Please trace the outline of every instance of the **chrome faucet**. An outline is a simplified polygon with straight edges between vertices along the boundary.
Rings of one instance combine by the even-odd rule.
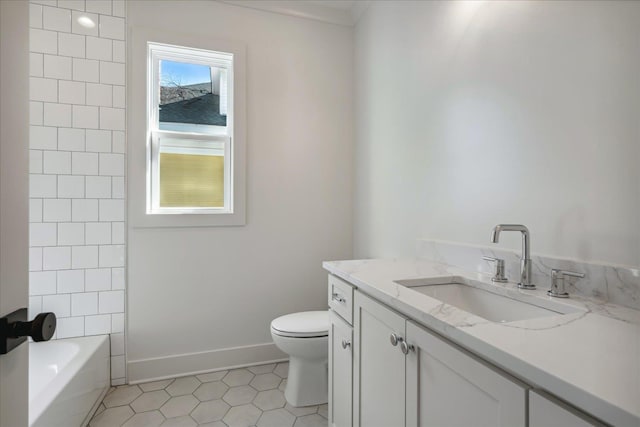
[[[520,281],[517,286],[522,289],[534,289],[537,287],[532,282],[532,263],[530,257],[530,236],[528,228],[526,226],[517,224],[500,224],[495,226],[492,232],[491,241],[493,243],[498,243],[500,234],[503,231],[519,231],[522,235],[522,246],[521,269],[521,274]]]

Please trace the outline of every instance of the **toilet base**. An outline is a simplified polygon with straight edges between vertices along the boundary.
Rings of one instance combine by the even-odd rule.
[[[307,406],[324,404],[328,402],[328,360],[308,360],[291,356],[289,363],[289,370],[286,388],[284,394],[286,399],[289,404],[295,407]]]

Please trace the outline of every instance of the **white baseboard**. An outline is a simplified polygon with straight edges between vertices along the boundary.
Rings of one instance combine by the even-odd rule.
[[[281,351],[272,343],[238,347],[202,352],[174,355],[163,357],[133,360],[129,360],[127,364],[128,383],[133,384],[183,376],[192,375],[221,370],[283,361],[288,359],[287,355]]]

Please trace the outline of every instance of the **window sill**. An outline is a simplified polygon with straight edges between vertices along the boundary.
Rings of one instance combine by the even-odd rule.
[[[206,227],[229,226],[244,226],[246,223],[244,212],[240,213],[236,212],[232,213],[160,213],[148,214],[142,212],[132,218],[133,228],[169,228],[192,227]]]
[[[147,213],[147,215],[229,215],[233,214],[233,211],[226,210],[222,209],[201,209],[175,208],[173,209],[161,209],[153,210]]]

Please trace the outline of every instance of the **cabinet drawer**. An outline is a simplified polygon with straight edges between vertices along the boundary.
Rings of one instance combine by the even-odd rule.
[[[333,275],[329,275],[328,284],[328,306],[332,309],[351,325],[352,325],[353,310],[353,286]]]

